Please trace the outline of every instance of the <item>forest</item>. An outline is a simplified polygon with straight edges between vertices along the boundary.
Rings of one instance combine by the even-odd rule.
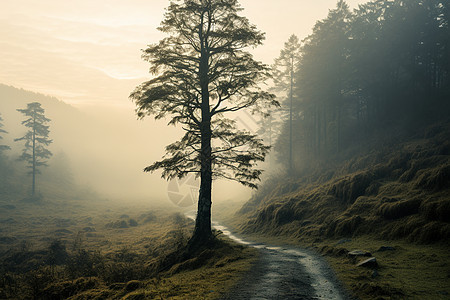
[[[406,133],[412,133],[428,124],[448,118],[450,90],[450,40],[448,4],[443,1],[415,1],[372,1],[361,5],[352,12],[344,1],[339,1],[336,8],[330,10],[327,18],[317,22],[311,35],[301,41],[294,35],[286,43],[279,57],[274,64],[274,78],[275,88],[283,102],[283,110],[272,112],[276,116],[281,116],[282,123],[273,116],[262,121],[266,130],[265,137],[271,132],[277,158],[285,169],[301,173],[308,169],[312,162],[332,160],[341,157],[349,148],[357,146],[376,147],[390,141],[396,141],[398,137]],[[292,109],[291,120],[289,115]]]

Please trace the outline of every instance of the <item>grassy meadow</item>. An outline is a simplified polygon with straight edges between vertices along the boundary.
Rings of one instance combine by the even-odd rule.
[[[152,206],[144,202],[136,204],[104,200],[86,201],[82,200],[59,202],[55,200],[49,200],[44,197],[40,202],[30,202],[0,203],[0,299],[214,299],[219,297],[231,288],[250,266],[257,256],[255,251],[235,244],[219,236],[219,240],[207,249],[202,249],[190,256],[184,255],[182,251],[193,229],[193,222],[174,209]]]

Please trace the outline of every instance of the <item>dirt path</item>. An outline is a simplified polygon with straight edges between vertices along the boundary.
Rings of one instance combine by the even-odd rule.
[[[325,262],[319,257],[305,250],[289,247],[273,247],[261,244],[249,242],[233,234],[225,227],[218,224],[214,224],[215,228],[221,231],[230,238],[240,243],[257,248],[260,252],[260,258],[253,266],[243,280],[236,285],[229,294],[225,295],[222,300],[246,299],[326,299],[328,300],[349,299]]]

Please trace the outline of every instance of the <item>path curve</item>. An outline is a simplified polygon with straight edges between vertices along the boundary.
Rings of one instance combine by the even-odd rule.
[[[292,247],[291,246],[285,247],[272,246],[259,243],[253,243],[237,236],[231,232],[225,227],[213,221],[214,228],[223,232],[224,235],[237,242],[243,244],[256,248],[260,251],[260,257],[240,282],[227,294],[220,299],[225,300],[250,299],[255,300],[271,299],[281,299],[285,300],[296,299],[315,299],[338,300],[350,299],[342,287],[325,261],[320,257],[306,250]]]

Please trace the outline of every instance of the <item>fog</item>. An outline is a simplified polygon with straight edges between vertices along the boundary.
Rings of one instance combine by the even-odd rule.
[[[3,143],[11,146],[10,156],[17,156],[24,144],[12,141],[24,134],[26,129],[20,124],[24,117],[15,109],[26,107],[26,103],[33,101],[40,101],[47,117],[51,119],[50,125],[50,137],[53,141],[49,148],[55,156],[48,161],[51,170],[53,160],[59,155],[63,154],[76,185],[87,187],[110,199],[126,201],[141,200],[159,202],[177,206],[171,200],[175,194],[191,194],[195,198],[197,181],[187,186],[180,186],[180,193],[173,189],[178,185],[176,181],[171,185],[161,178],[161,172],[149,173],[144,173],[142,169],[160,159],[164,155],[165,146],[175,141],[181,134],[180,129],[173,126],[167,126],[167,120],[156,121],[152,119],[138,120],[135,114],[133,104],[121,107],[89,106],[75,108],[52,98],[17,90],[11,87],[1,86],[0,93],[3,98],[14,99],[14,101],[1,101],[0,108],[4,121],[4,128],[9,132],[4,137]],[[219,182],[214,187],[215,199],[219,201],[234,198],[246,198],[250,192],[246,189],[239,187],[236,183]],[[48,172],[44,167],[42,175],[38,176],[38,182],[45,177]]]
[[[160,173],[144,173],[142,169],[164,156],[165,147],[183,134],[181,129],[166,125],[168,120],[155,121],[150,117],[137,121],[134,104],[127,98],[131,91],[140,83],[149,78],[148,71],[149,65],[140,59],[140,50],[149,44],[158,42],[163,36],[157,29],[169,1],[124,1],[104,2],[79,1],[72,3],[49,0],[38,2],[23,0],[4,3],[5,7],[0,14],[0,32],[4,38],[0,50],[0,83],[57,98],[71,107],[47,99],[42,104],[50,120],[50,137],[54,142],[49,148],[55,155],[63,153],[76,184],[88,187],[111,199],[143,199],[172,202],[170,194],[171,185],[160,177]],[[253,1],[245,0],[240,2],[244,9],[243,14],[262,31],[266,33],[266,43],[262,46],[251,50],[255,57],[268,64],[277,56],[283,44],[293,32],[302,38],[306,37],[317,20],[326,16],[328,9],[334,7],[336,1],[326,0],[319,3],[307,1]],[[0,108],[8,134],[4,138],[5,144],[12,146],[9,156],[19,155],[21,145],[12,141],[26,131],[20,124],[22,117],[15,109],[25,107],[27,103],[41,99],[23,95],[19,99],[9,98],[5,93],[0,104]],[[244,201],[248,199],[252,191],[237,184],[218,180],[213,186],[214,202],[231,199]],[[233,117],[242,127],[254,132],[256,128],[254,121],[247,113]],[[188,186],[182,188],[195,194],[195,188]],[[349,1],[354,8],[359,1]],[[266,165],[264,169],[271,169],[272,165]]]
[[[6,0],[0,11],[0,242],[0,299],[150,299],[169,299],[305,298],[311,299],[440,298],[449,294],[450,236],[450,10],[449,0],[317,0],[96,0]]]

